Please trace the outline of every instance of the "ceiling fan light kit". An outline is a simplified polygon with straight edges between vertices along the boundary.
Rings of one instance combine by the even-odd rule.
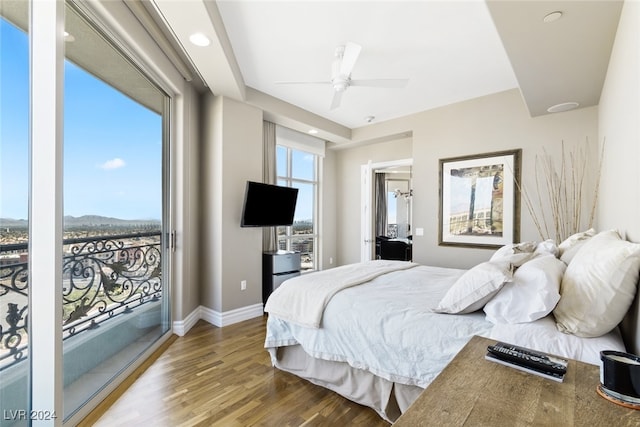
[[[333,88],[333,98],[329,108],[332,110],[339,107],[342,99],[342,95],[350,86],[371,87],[396,88],[401,88],[406,86],[408,79],[382,79],[352,80],[351,74],[362,49],[360,45],[352,42],[348,42],[343,45],[338,46],[335,50],[335,58],[332,64],[332,76],[330,80],[325,82],[276,82],[282,84],[330,84]]]

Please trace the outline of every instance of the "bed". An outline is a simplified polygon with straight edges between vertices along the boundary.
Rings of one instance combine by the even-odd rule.
[[[412,262],[379,260],[343,266],[290,279],[273,292],[265,306],[268,317],[265,344],[274,366],[332,390],[349,399],[372,408],[385,420],[393,422],[402,414],[474,334],[596,364],[601,349],[626,350],[619,323],[627,312],[624,331],[630,351],[636,350],[634,336],[637,323],[637,303],[632,306],[640,268],[640,245],[624,241],[613,231],[597,233],[590,229],[557,246],[551,242],[528,242],[505,246],[494,253],[490,260],[466,270],[420,265]]]

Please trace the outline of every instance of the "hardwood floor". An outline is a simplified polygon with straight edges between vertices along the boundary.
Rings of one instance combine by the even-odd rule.
[[[177,338],[102,415],[93,425],[110,427],[135,425],[158,426],[312,426],[345,425],[390,426],[371,409],[352,402],[335,393],[272,367],[268,353],[263,347],[265,334],[266,318],[258,318],[221,328],[215,327],[201,320],[183,337]],[[91,425],[89,416],[85,425]]]

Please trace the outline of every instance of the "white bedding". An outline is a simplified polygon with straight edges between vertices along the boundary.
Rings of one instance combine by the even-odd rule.
[[[485,320],[483,312],[464,315],[444,315],[431,312],[452,284],[463,274],[464,270],[419,266],[405,271],[393,272],[380,276],[365,284],[348,288],[334,295],[325,310],[320,329],[306,328],[269,315],[265,347],[274,349],[280,346],[300,344],[309,355],[326,360],[346,362],[356,368],[363,369],[388,380],[405,384],[426,387],[473,335],[487,335],[493,325]]]
[[[354,264],[345,265],[329,270],[318,271],[311,274],[290,279],[275,290],[265,305],[265,311],[282,319],[312,328],[319,328],[325,307],[334,295],[341,290],[364,283],[384,274],[412,268],[418,265],[414,263],[389,260],[378,260]]]
[[[626,351],[618,327],[609,333],[597,338],[585,338],[561,332],[557,329],[555,319],[550,315],[535,322],[516,324],[497,324],[493,326],[489,338],[521,346],[537,349],[549,353],[577,360],[596,365],[601,365],[599,352],[605,349],[609,350]]]
[[[344,362],[355,368],[362,369],[393,382],[424,387],[428,385],[474,334],[488,337],[597,364],[600,349],[625,350],[617,331],[600,338],[584,339],[557,332],[552,318],[545,318],[532,323],[513,325],[494,325],[486,320],[483,311],[462,315],[440,314],[432,312],[446,292],[466,270],[421,266],[406,270],[384,274],[367,283],[347,288],[335,294],[325,308],[321,329],[304,327],[284,320],[270,313],[268,320],[265,346],[269,351],[275,365],[277,347],[300,344],[308,355],[325,360]]]

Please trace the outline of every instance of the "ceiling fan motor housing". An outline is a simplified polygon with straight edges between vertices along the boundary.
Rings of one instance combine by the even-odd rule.
[[[350,78],[347,76],[342,75],[338,75],[331,80],[333,87],[336,92],[344,92],[349,86],[350,82]]]

